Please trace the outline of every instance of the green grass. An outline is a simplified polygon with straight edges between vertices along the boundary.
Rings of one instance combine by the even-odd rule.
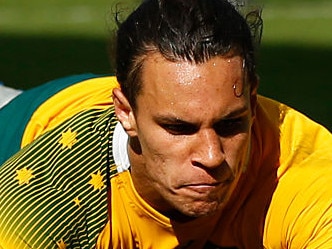
[[[107,33],[108,29],[114,27],[113,14],[117,7],[127,12],[133,9],[140,0],[123,1],[111,0],[100,0],[96,1],[86,0],[49,0],[45,1],[39,0],[31,0],[27,1],[17,0],[6,0],[0,6],[0,29],[2,33],[17,34],[40,35],[70,36],[99,37],[104,37]]]
[[[86,0],[31,0],[27,1],[17,0],[5,0],[0,5],[0,80],[11,86],[26,89],[37,85],[49,80],[67,75],[87,72],[102,73],[107,73],[112,71],[113,66],[109,63],[107,53],[107,44],[110,30],[114,29],[113,14],[116,5],[119,4],[119,8],[129,11],[140,1],[136,0],[128,1],[122,0],[100,0],[96,1]],[[258,70],[261,77],[261,93],[289,104],[332,129],[331,69],[332,47],[332,1],[306,0],[269,0],[264,3],[263,17],[264,21],[264,29]]]
[[[264,20],[264,32],[260,54],[259,71],[261,78],[260,92],[266,95],[282,101],[298,109],[317,121],[332,129],[332,99],[330,95],[332,92],[332,81],[331,74],[332,64],[330,59],[332,55],[332,2],[312,1],[296,1],[285,1],[285,5],[274,2],[265,5],[263,16]]]
[[[284,43],[311,46],[328,47],[332,47],[332,34],[331,30],[332,20],[332,1],[328,2],[320,2],[316,1],[308,2],[304,2],[300,4],[289,4],[293,2],[291,1],[286,5],[274,4],[272,3],[266,4],[263,14],[264,22],[264,42],[267,43],[275,43],[273,44]]]

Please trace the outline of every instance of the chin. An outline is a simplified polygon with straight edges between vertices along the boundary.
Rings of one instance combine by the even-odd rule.
[[[222,203],[214,202],[210,203],[202,202],[201,203],[187,204],[182,205],[179,211],[184,215],[190,217],[195,218],[213,215],[220,210],[221,210],[224,205]]]

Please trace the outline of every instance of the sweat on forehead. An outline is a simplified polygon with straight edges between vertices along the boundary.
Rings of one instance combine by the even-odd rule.
[[[223,77],[230,85],[225,87],[233,92],[233,95],[240,98],[246,90],[249,90],[246,80],[246,72],[244,69],[245,64],[243,58],[237,55],[230,57],[217,56],[212,58],[206,62],[198,64],[186,61],[178,61],[174,62],[168,60],[159,53],[151,53],[145,57],[141,72],[140,81],[142,85],[141,88],[141,95],[146,89],[146,84],[151,84],[151,81],[157,81],[160,83],[156,87],[159,89],[168,89],[173,83],[185,86],[188,85],[189,87],[194,84],[198,84],[207,89],[210,83],[206,80],[209,76],[213,75],[212,81],[221,82]],[[221,83],[220,87],[223,91],[227,90]],[[172,95],[176,95],[178,90],[174,90]],[[216,70],[218,74],[215,73]]]

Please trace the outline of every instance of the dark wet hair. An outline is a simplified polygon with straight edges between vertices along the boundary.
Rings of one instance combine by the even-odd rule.
[[[249,84],[256,81],[255,62],[255,48],[252,37],[251,31],[246,20],[238,11],[234,5],[225,0],[146,0],[120,25],[117,33],[116,48],[116,75],[124,94],[134,109],[136,106],[136,98],[141,89],[140,73],[145,56],[152,52],[159,52],[167,59],[171,61],[188,61],[194,63],[203,63],[216,56],[240,55],[244,58]]]

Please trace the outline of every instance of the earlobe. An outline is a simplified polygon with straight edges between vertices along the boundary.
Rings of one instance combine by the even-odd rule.
[[[127,99],[119,88],[115,88],[114,90],[113,88],[113,96],[112,94],[114,104],[115,112],[116,115],[118,119],[129,136],[136,136],[136,122],[132,107]]]

